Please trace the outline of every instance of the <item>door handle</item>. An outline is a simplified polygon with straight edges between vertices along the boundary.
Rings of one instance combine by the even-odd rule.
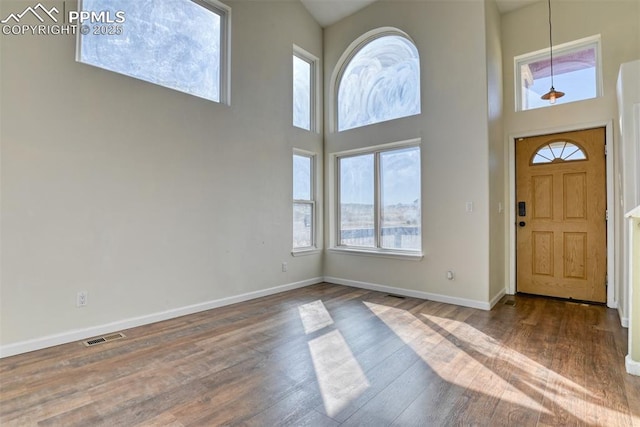
[[[523,221],[521,221],[517,224],[521,227],[523,227],[527,224]]]

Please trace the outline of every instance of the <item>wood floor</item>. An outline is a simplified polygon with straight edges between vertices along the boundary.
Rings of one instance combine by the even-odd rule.
[[[165,425],[312,426],[361,425],[438,426],[461,425],[492,426],[557,426],[561,425],[640,426],[640,378],[625,374],[626,330],[620,327],[617,312],[606,308],[531,297],[506,297],[490,312],[410,298],[399,298],[380,293],[326,283],[125,331],[127,338],[86,348],[78,342],[0,360],[0,425],[5,426],[148,426]]]

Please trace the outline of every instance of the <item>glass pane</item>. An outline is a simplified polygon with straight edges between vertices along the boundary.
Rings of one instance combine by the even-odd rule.
[[[313,224],[314,220],[313,215],[313,205],[310,203],[294,203],[293,208],[293,248],[300,248],[311,247],[313,244]]]
[[[122,34],[96,35],[92,32],[80,36],[81,47],[78,60],[85,63],[214,101],[220,102],[221,16],[189,0],[151,1],[108,0],[83,0],[83,10],[102,11],[109,11],[113,17],[117,11],[125,11],[126,20],[122,25]]]
[[[293,200],[311,200],[312,189],[311,166],[313,157],[300,155],[293,155]]]
[[[542,164],[563,161],[567,161],[586,160],[586,155],[581,148],[572,143],[563,141],[558,142],[553,142],[538,149],[534,156],[532,163],[535,164]]]
[[[587,157],[581,149],[577,147],[575,147],[575,152],[574,150],[570,150],[564,158],[564,160],[568,161],[573,160],[585,160]]]
[[[535,164],[539,164],[548,163],[551,161],[545,157],[541,156],[540,154],[536,154],[534,158],[532,163]]]
[[[311,64],[308,62],[294,55],[293,58],[293,125],[310,131],[311,119]]]
[[[539,149],[536,155],[536,157],[540,157],[546,161],[544,162],[549,162],[553,161],[554,157],[553,153],[549,145],[545,145],[545,146]]]
[[[359,50],[345,67],[339,84],[338,95],[338,127],[340,131],[389,120],[420,114],[420,68],[418,51],[412,42],[404,37],[392,35],[375,38]]]
[[[597,53],[596,44],[587,45],[556,54],[554,50],[553,62],[554,80],[553,84],[556,90],[564,92],[565,96],[557,99],[556,104],[560,104],[598,97],[597,88]],[[525,110],[550,106],[549,101],[540,99],[542,95],[548,92],[551,86],[550,57],[546,57],[526,62],[520,64],[520,75],[521,109]]]
[[[420,186],[421,180],[420,175],[420,150],[417,146],[404,149],[385,152],[380,153],[381,185],[381,231],[382,237],[381,246],[384,248],[410,250],[421,250],[421,219]]]
[[[564,150],[566,143],[564,142],[554,142],[550,144],[549,145],[549,146],[553,154],[553,158],[562,158],[562,154]]]
[[[339,160],[340,184],[339,204],[340,208],[340,245],[371,247],[375,247],[376,243],[374,224],[375,220],[374,209],[374,154],[342,158]]]

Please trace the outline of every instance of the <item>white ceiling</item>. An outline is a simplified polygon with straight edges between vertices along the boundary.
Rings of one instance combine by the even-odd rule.
[[[496,0],[499,11],[503,14],[520,8],[536,2],[541,0]]]
[[[321,26],[326,27],[350,15],[376,1],[377,0],[300,0],[303,4]]]
[[[326,27],[352,14],[378,0],[300,0],[321,26]],[[540,0],[496,0],[500,13],[506,13]],[[417,0],[420,1],[433,1],[431,0]]]

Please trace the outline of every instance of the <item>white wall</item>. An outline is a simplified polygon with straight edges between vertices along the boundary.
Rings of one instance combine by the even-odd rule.
[[[627,314],[629,321],[629,350],[627,360],[627,372],[640,375],[640,59],[621,65],[617,81],[618,121],[620,128],[621,140],[619,152],[620,175],[622,188],[620,192],[621,198],[620,202],[626,217],[619,229],[624,230],[623,248],[621,252],[625,273],[623,277],[621,294],[628,301]]]
[[[640,59],[634,61],[621,64],[617,80],[616,91],[618,110],[617,123],[619,127],[620,136],[617,153],[618,169],[619,194],[620,216],[625,214],[640,204]],[[620,293],[622,301],[630,301],[629,297],[631,286],[631,260],[630,255],[632,250],[629,231],[630,221],[621,219],[619,226],[621,237],[620,263],[622,270],[619,281],[621,286]],[[623,313],[631,318],[631,312],[625,304]],[[640,335],[640,326],[635,329]]]
[[[541,134],[556,129],[578,128],[596,123],[609,123],[617,117],[616,94],[616,81],[620,64],[638,58],[640,54],[640,2],[629,0],[598,0],[579,2],[562,0],[552,3],[553,26],[553,44],[560,44],[586,37],[601,34],[603,74],[603,97],[528,111],[515,112],[513,57],[549,47],[547,2],[542,1],[506,14],[502,16],[502,36],[505,110],[504,114],[505,134],[509,136],[519,136]],[[620,254],[622,250],[622,213],[616,201],[617,210],[613,216],[616,223],[616,264],[614,277],[609,283],[616,287],[615,295],[622,317],[626,317],[626,303],[621,281],[625,274]],[[612,141],[607,141],[615,157],[618,149],[619,135],[616,127]],[[614,169],[615,182],[618,175],[618,162],[616,158]],[[616,186],[614,199],[618,202],[620,188]],[[513,228],[508,226],[508,232],[512,234]],[[509,200],[510,207],[516,202]]]
[[[489,144],[489,174],[490,196],[489,202],[490,276],[489,299],[494,300],[506,292],[507,284],[505,273],[505,257],[508,243],[505,239],[505,230],[507,214],[505,207],[506,194],[504,184],[506,170],[507,152],[504,141],[503,116],[503,89],[501,31],[501,19],[495,0],[485,0],[485,10],[487,57],[487,91],[489,132],[488,136]]]
[[[365,285],[379,285],[453,299],[456,303],[487,306],[489,299],[489,166],[487,74],[484,3],[472,1],[435,1],[423,2],[401,1],[385,1],[376,3],[324,30],[325,60],[325,118],[333,111],[328,107],[334,99],[329,92],[332,75],[339,58],[351,43],[364,33],[379,27],[395,27],[407,33],[414,41],[420,53],[421,69],[422,114],[415,116],[337,133],[325,122],[325,157],[334,152],[415,138],[422,138],[422,229],[424,258],[420,261],[413,261],[343,254],[329,251],[325,257],[325,276],[345,283],[358,282]],[[474,213],[465,213],[466,201],[474,202]],[[452,270],[457,274],[454,282],[446,279],[446,270]],[[492,85],[496,76],[493,72]]]
[[[627,372],[631,374],[640,376],[640,205],[627,215],[627,219],[629,223],[629,252],[630,270],[629,295],[630,303],[629,318],[628,353],[625,364]]]
[[[322,58],[322,30],[299,2],[228,2],[232,9],[231,107],[225,106],[75,62],[75,38],[71,36],[1,36],[1,233],[0,344],[5,346],[215,300],[322,277],[322,255],[291,258],[291,153],[294,146],[322,154],[322,137],[292,127],[292,49],[293,43]],[[23,10],[27,2],[1,1],[0,16]],[[76,291],[89,291],[89,306],[75,308]],[[288,273],[281,272],[281,261],[288,261]],[[67,11],[76,5],[67,1]]]
[[[640,112],[640,51],[637,60],[621,64],[617,80],[618,122],[620,127],[621,139],[619,154],[624,183],[622,196],[623,208],[626,213],[640,204],[640,122],[639,118]]]

